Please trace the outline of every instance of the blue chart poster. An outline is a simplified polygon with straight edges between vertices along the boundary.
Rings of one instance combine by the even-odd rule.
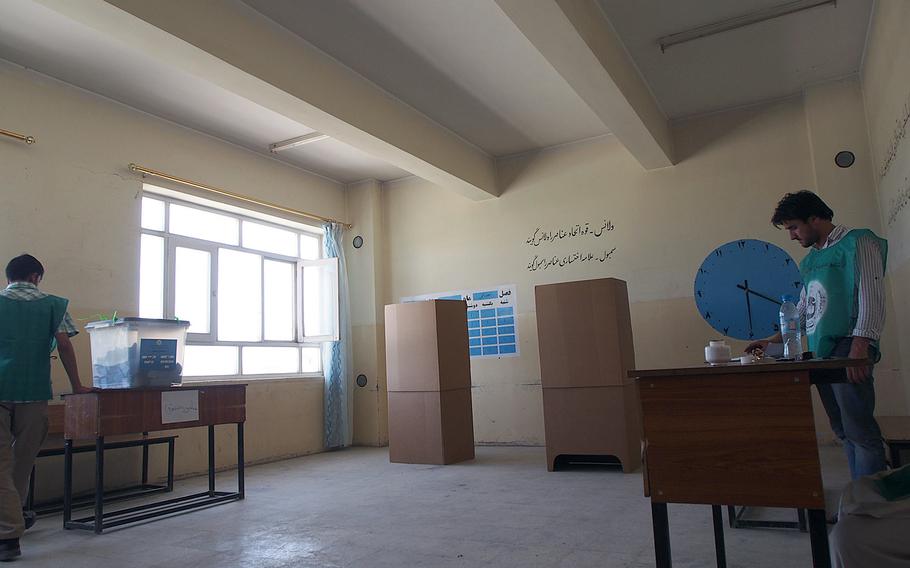
[[[467,302],[467,318],[470,356],[474,358],[511,357],[519,355],[518,329],[516,324],[517,308],[517,299],[515,285],[505,285],[476,291],[455,291],[401,298],[402,303],[437,299],[450,300],[463,300]]]

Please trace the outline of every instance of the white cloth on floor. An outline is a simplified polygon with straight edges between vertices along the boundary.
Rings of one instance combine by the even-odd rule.
[[[910,568],[910,497],[889,502],[878,491],[874,481],[893,472],[887,471],[871,476],[865,476],[848,484],[841,498],[837,524],[829,536],[832,568]]]

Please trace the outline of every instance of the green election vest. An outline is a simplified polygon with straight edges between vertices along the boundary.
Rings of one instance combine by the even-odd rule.
[[[857,320],[856,244],[859,237],[868,236],[876,240],[879,244],[884,270],[887,254],[887,241],[878,237],[871,231],[864,229],[855,229],[850,231],[836,243],[823,249],[812,249],[799,265],[806,291],[806,330],[809,349],[818,357],[829,357],[839,338],[851,336]],[[878,342],[873,342],[877,352]]]
[[[50,295],[37,300],[14,300],[0,295],[0,401],[13,402],[22,402],[47,400],[52,399],[50,355],[54,345],[55,334],[65,315],[68,303],[66,299]]]

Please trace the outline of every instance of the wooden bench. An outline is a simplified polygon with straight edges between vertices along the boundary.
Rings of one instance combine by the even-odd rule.
[[[173,490],[174,474],[174,447],[175,435],[150,436],[145,432],[140,436],[128,436],[112,437],[104,441],[104,450],[110,450],[137,447],[142,447],[141,483],[134,486],[104,492],[104,501],[111,502],[161,492],[169,492]],[[48,437],[39,451],[37,458],[64,455],[64,404],[48,404]],[[163,485],[148,483],[148,450],[150,445],[168,444],[167,482]],[[37,460],[32,469],[26,507],[40,515],[59,513],[63,509],[61,500],[35,505],[35,479]],[[95,452],[96,448],[94,441],[87,440],[74,443],[73,453]],[[74,507],[78,508],[92,506],[94,502],[94,492],[74,500]]]
[[[901,467],[902,463],[900,452],[903,450],[910,450],[910,416],[878,416],[876,419],[880,427],[884,441],[888,448],[892,468],[896,468]]]

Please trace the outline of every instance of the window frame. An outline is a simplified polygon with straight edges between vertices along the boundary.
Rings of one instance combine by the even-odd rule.
[[[187,333],[186,346],[225,346],[236,347],[238,374],[222,375],[196,375],[183,377],[185,382],[309,378],[320,378],[325,375],[320,357],[320,369],[315,372],[302,372],[303,348],[321,348],[321,343],[314,341],[304,341],[301,328],[303,320],[302,299],[300,295],[303,263],[326,260],[322,257],[312,260],[292,257],[272,252],[243,247],[243,226],[245,221],[295,233],[297,237],[298,255],[301,251],[300,237],[304,235],[318,239],[318,250],[322,251],[324,235],[315,228],[311,231],[235,212],[235,205],[229,210],[218,209],[217,203],[206,205],[151,191],[144,187],[140,194],[140,212],[139,233],[162,238],[164,242],[164,276],[163,298],[164,318],[175,318],[176,280],[176,251],[178,247],[208,252],[210,256],[210,293],[209,334]],[[260,315],[262,337],[261,341],[227,341],[218,339],[218,249],[225,249],[258,255],[260,259],[260,276],[261,280],[260,301],[265,304],[265,260],[290,264],[293,268],[295,293],[293,297],[294,314],[292,340],[265,340],[265,309]],[[169,232],[171,204],[234,218],[238,221],[238,245],[232,245]],[[243,353],[245,347],[296,347],[298,351],[298,372],[257,374],[243,374]],[[164,230],[147,229],[141,226],[142,197],[164,202]]]
[[[332,332],[328,334],[307,336],[303,309],[294,309],[298,319],[296,326],[297,341],[301,343],[320,343],[340,340],[340,306],[336,306],[334,313]],[[302,307],[304,303],[305,284],[303,274],[305,268],[314,267],[333,266],[336,278],[333,291],[337,297],[339,292],[338,269],[338,262],[336,258],[303,259],[297,265],[297,304]]]

